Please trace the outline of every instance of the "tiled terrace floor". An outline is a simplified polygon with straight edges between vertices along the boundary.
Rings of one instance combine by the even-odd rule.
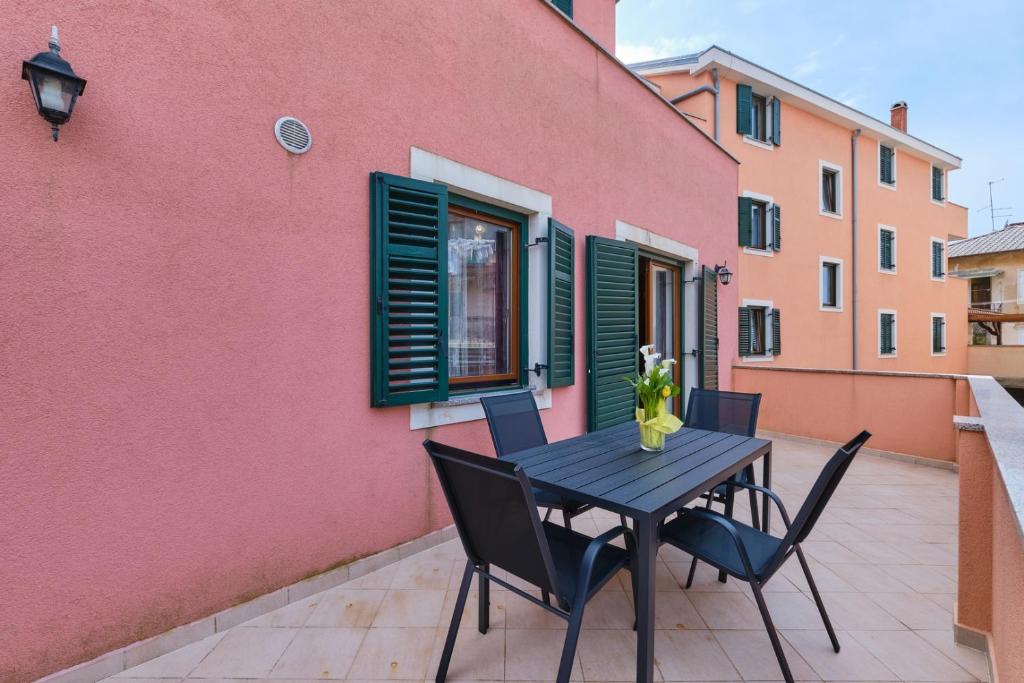
[[[957,477],[950,471],[860,455],[804,547],[843,648],[833,654],[795,557],[767,584],[769,606],[786,642],[790,664],[798,681],[964,681],[989,680],[984,656],[953,644],[951,627],[956,578]],[[457,541],[452,541],[119,674],[109,683],[129,683],[129,679],[265,679],[432,680],[465,561]],[[749,591],[739,582],[718,583],[714,572],[703,564],[690,591],[681,590],[690,563],[687,555],[666,546],[660,553],[657,586],[656,677],[666,681],[764,681],[782,679]],[[508,591],[492,588],[491,631],[485,636],[475,631],[475,593],[471,594],[448,680],[537,681],[554,679],[565,626],[563,622]],[[631,681],[635,673],[635,645],[627,574],[612,582],[588,605],[573,678],[582,681]],[[793,515],[831,449],[776,439],[774,485]],[[575,527],[592,535],[617,523],[614,515],[596,512],[573,521]]]

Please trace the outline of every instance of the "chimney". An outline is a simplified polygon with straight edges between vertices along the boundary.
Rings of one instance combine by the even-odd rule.
[[[892,105],[890,110],[891,116],[891,126],[907,133],[908,104],[904,101],[898,101]]]

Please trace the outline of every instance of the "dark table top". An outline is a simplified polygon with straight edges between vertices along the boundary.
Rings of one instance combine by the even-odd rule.
[[[646,514],[655,517],[668,515],[770,451],[771,441],[697,429],[685,428],[667,436],[664,451],[648,452],[641,449],[637,423],[630,422],[568,439],[522,451],[504,458],[520,464],[535,486],[556,492],[570,499],[590,504],[635,518]]]

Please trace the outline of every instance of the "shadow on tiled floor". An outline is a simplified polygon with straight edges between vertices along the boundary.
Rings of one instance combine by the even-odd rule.
[[[786,643],[791,668],[799,681],[988,681],[985,656],[953,644],[951,625],[957,574],[957,477],[950,471],[860,455],[804,547],[843,646],[840,654],[833,653],[797,562],[793,559],[769,583],[767,601]],[[452,541],[119,674],[110,683],[152,680],[166,683],[187,679],[346,680],[432,680],[465,560],[457,541]],[[656,677],[666,681],[781,681],[779,670],[749,590],[741,582],[717,583],[715,571],[702,564],[690,591],[679,589],[689,568],[689,556],[667,546],[661,550],[657,579]],[[554,679],[565,623],[506,590],[492,589],[491,630],[484,636],[475,631],[475,592],[471,595],[450,670],[449,681],[539,681]],[[635,645],[627,574],[609,583],[587,608],[573,679],[584,681],[631,681],[635,674]],[[773,485],[794,514],[831,449],[776,438]],[[617,524],[617,516],[596,510],[573,521],[575,528],[590,534]],[[741,499],[736,517],[750,517]],[[783,524],[775,517],[772,528],[778,534]]]

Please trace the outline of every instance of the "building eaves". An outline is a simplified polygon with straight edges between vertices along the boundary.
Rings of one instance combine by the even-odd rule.
[[[986,254],[999,253],[1024,250],[1024,223],[1011,225],[1001,230],[967,239],[948,243],[948,258],[953,258]]]

